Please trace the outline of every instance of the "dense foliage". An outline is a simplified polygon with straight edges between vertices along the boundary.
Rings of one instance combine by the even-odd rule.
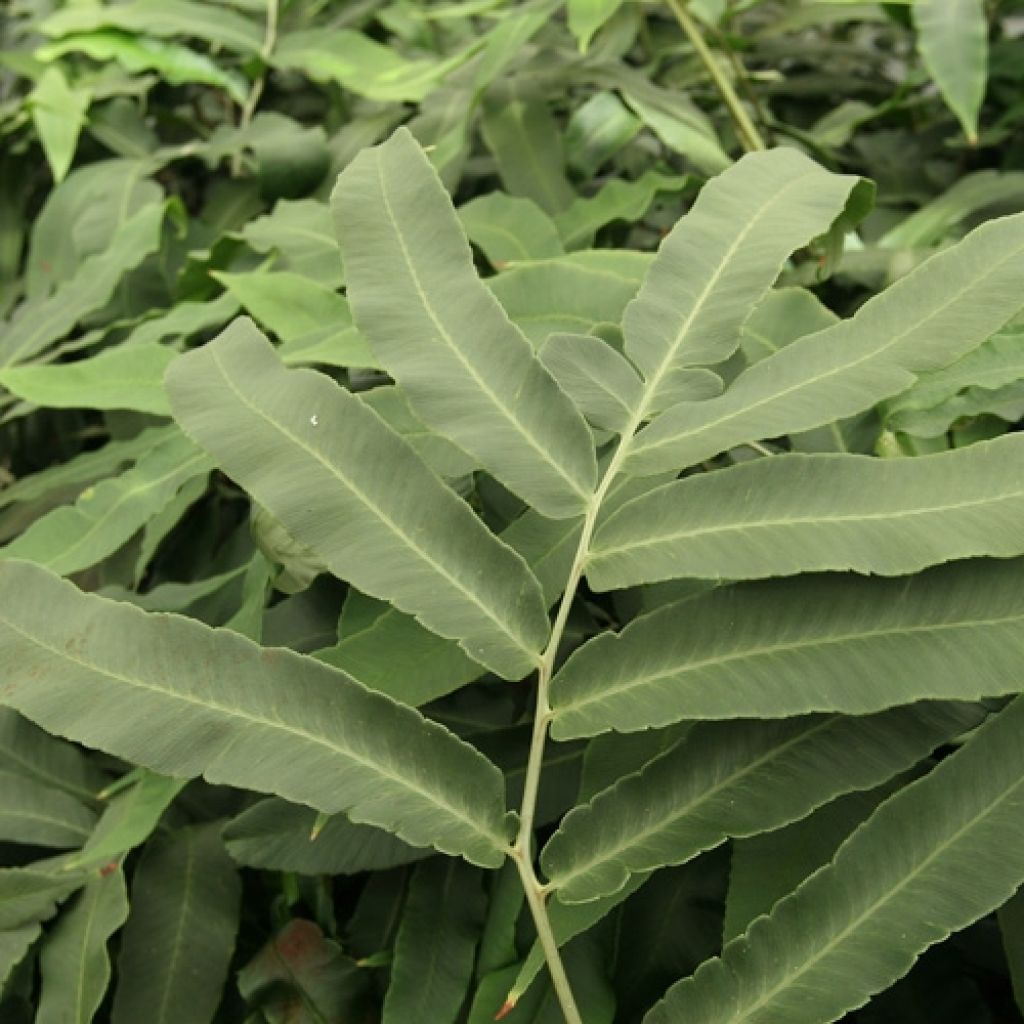
[[[982,1024],[1024,1019],[1024,437],[1024,3],[935,0],[883,5],[832,0],[467,0],[10,1],[0,44],[0,1022],[195,1024],[562,1024]]]

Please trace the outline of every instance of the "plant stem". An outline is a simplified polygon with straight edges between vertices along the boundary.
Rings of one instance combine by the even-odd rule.
[[[715,84],[726,105],[735,124],[742,143],[748,151],[765,150],[767,147],[758,130],[748,115],[731,83],[723,72],[720,65],[704,39],[699,27],[686,9],[685,0],[666,0],[680,26],[698,55]]]
[[[583,1024],[550,922],[545,905],[545,897],[529,856],[522,856],[517,852],[514,858],[545,957],[553,986],[567,1024]]]
[[[238,128],[241,132],[250,125],[264,88],[266,79],[266,67],[264,67],[253,82],[240,112]],[[277,40],[279,5],[279,0],[267,0],[267,9],[264,42],[259,55],[264,63],[268,62]],[[237,176],[241,169],[241,153],[236,153],[232,161],[232,175]]]

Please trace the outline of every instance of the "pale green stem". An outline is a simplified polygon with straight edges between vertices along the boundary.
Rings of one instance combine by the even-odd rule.
[[[765,150],[767,147],[758,130],[748,115],[730,81],[723,72],[720,64],[708,46],[698,26],[686,8],[684,0],[667,0],[668,4],[685,34],[707,70],[727,107],[735,124],[742,143],[748,151]]]
[[[279,0],[267,0],[267,9],[264,42],[260,52],[261,59],[267,63],[277,42]],[[244,130],[251,122],[265,86],[266,76],[265,67],[253,82],[240,112],[239,121],[239,129]],[[232,162],[232,172],[236,177],[241,171],[241,154],[236,154]]]

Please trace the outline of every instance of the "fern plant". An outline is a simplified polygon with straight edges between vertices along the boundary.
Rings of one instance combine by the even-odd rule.
[[[145,767],[157,815],[190,777],[262,792],[308,808],[380,867],[425,858],[413,877],[384,1006],[384,1020],[455,1021],[465,1003],[470,1020],[532,1020],[544,965],[568,1024],[611,1020],[607,1003],[564,951],[664,867],[684,864],[728,841],[778,835],[857,794],[864,800],[833,846],[778,892],[737,844],[723,951],[646,1010],[645,1024],[826,1024],[901,978],[925,949],[1004,904],[1024,879],[1024,702],[1000,700],[1021,690],[1024,438],[1017,434],[915,459],[787,450],[824,427],[842,449],[855,418],[982,345],[1024,306],[1024,214],[987,223],[839,321],[818,305],[794,331],[793,294],[772,287],[795,251],[846,230],[869,206],[870,186],[785,148],[748,156],[710,182],[661,246],[619,325],[530,342],[475,271],[473,255],[447,194],[420,147],[403,128],[343,171],[331,198],[354,323],[417,424],[403,435],[375,409],[375,391],[350,391],[314,369],[290,369],[250,319],[238,319],[212,342],[172,359],[164,382],[179,446],[242,486],[270,525],[279,558],[336,576],[447,651],[440,678],[399,659],[372,689],[323,657],[262,646],[234,631],[88,594],[39,564],[13,557],[0,562],[0,701],[47,730]],[[29,943],[56,904],[76,889],[101,941],[123,922],[126,909],[95,836],[83,854],[2,872],[4,941]],[[470,733],[416,708],[481,677],[487,699],[532,688],[532,734],[516,807],[508,806],[504,773]],[[580,798],[552,829],[538,810],[556,744],[586,742]],[[489,482],[519,514],[497,535],[458,490],[467,471]],[[622,630],[576,629],[572,618],[616,593]],[[519,964],[512,939],[524,900],[536,931],[533,952]],[[747,349],[777,303],[790,336]],[[139,898],[146,899],[169,856],[157,851]],[[210,843],[210,829],[197,828],[188,843]],[[215,932],[207,957],[224,957]],[[497,873],[484,894],[480,869]]]

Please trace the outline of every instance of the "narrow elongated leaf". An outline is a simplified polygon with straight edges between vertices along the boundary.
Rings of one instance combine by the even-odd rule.
[[[860,1005],[904,975],[921,952],[1004,903],[1024,879],[1024,750],[1024,701],[1018,700],[979,730],[959,752],[941,762],[930,774],[890,799],[840,847],[835,859],[723,950],[722,958],[706,962],[693,977],[678,984],[644,1018],[645,1024],[766,1024],[783,1020],[790,1024],[827,1024]]]
[[[975,556],[1011,557],[1024,551],[1024,437],[1014,434],[954,451],[912,459],[882,459],[850,455],[782,455],[670,483],[622,507],[596,534],[586,574],[590,584],[600,591],[672,578],[752,579],[814,571],[846,570],[890,576],[911,573],[940,562]]]
[[[850,793],[819,808],[805,818],[784,828],[731,843],[729,887],[722,936],[726,943],[742,934],[754,919],[770,912],[775,903],[787,896],[815,871],[831,861],[842,842],[877,809],[880,802],[910,780],[904,775],[870,791]]]
[[[16,927],[0,931],[0,987],[3,987],[14,968],[23,960],[31,946],[41,934],[42,929],[41,924],[35,921],[30,921]]]
[[[471,454],[510,489],[545,514],[557,519],[582,513],[596,482],[596,465],[590,432],[567,396],[563,394],[473,269],[471,252],[448,197],[421,149],[404,128],[383,145],[361,153],[340,176],[332,198],[355,321],[388,371],[397,379],[417,416]]]
[[[458,208],[458,217],[470,241],[482,249],[492,266],[499,267],[508,262],[560,256],[564,252],[555,223],[531,200],[495,192],[471,200]]]
[[[80,593],[75,587],[28,563],[0,563],[0,657],[5,679],[2,700],[52,732],[73,737],[154,770],[183,778],[203,774],[209,781],[274,793],[329,813],[348,810],[353,819],[387,828],[416,845],[431,845],[492,867],[502,863],[505,832],[501,774],[485,758],[442,728],[318,662],[284,650],[265,650],[236,634],[172,615],[151,616],[131,606]]]
[[[239,233],[256,252],[275,253],[274,270],[290,272],[332,288],[342,285],[344,278],[340,255],[327,204],[314,199],[280,200],[271,213],[248,221]]]
[[[642,219],[655,197],[662,192],[674,192],[685,188],[691,179],[687,177],[669,176],[648,170],[636,181],[627,181],[616,178],[605,183],[594,196],[576,198],[568,208],[558,213],[554,220],[566,248],[571,250],[590,245],[596,232],[607,224],[620,220],[632,222]]]
[[[472,659],[456,644],[424,629],[415,619],[389,607],[367,628],[343,637],[335,646],[317,651],[314,657],[344,671],[366,685],[412,706],[418,706],[455,690],[483,674],[484,668]]]
[[[861,179],[830,174],[794,150],[784,148],[747,156],[705,186],[690,212],[679,222],[662,243],[638,296],[626,309],[623,322],[626,354],[634,361],[646,381],[645,408],[659,407],[659,392],[670,384],[673,373],[681,367],[717,363],[728,357],[739,343],[739,328],[751,308],[770,287],[791,252],[825,232],[844,211]]]
[[[758,304],[741,326],[741,346],[749,364],[754,363],[776,352],[801,337],[832,326],[838,319],[813,293],[801,288],[790,287],[771,289]]]
[[[568,814],[542,852],[542,866],[563,903],[585,902],[618,891],[631,875],[685,862],[731,837],[744,837],[778,828],[801,817],[841,793],[873,787],[920,760],[943,742],[963,732],[978,717],[959,708],[897,709],[870,717],[825,716],[778,722],[700,723],[678,745]]]
[[[429,1021],[433,1024],[454,1024],[469,987],[486,904],[480,871],[458,861],[435,858],[418,865],[413,873],[397,938],[389,988],[384,1001],[382,1024],[403,1024],[410,1021]]]
[[[1018,284],[1024,269],[1024,215],[1015,215],[983,224],[957,245],[934,256],[860,308],[854,317],[797,341],[745,371],[721,397],[704,402],[681,404],[666,412],[640,433],[626,462],[625,471],[640,474],[691,465],[737,444],[809,429],[855,414],[912,385],[915,374],[944,366],[990,337],[1023,305]]]
[[[0,771],[0,791],[4,794],[0,805],[0,840],[62,848],[78,847],[85,843],[96,821],[96,814],[77,799],[60,790],[50,788],[32,780],[10,772]]]
[[[641,399],[642,383],[630,363],[606,342],[590,335],[552,334],[541,349],[540,357],[561,387],[574,401],[579,409],[594,425],[619,432],[623,430]]]
[[[0,930],[6,931],[34,921],[44,920],[52,916],[58,903],[81,886],[84,880],[81,874],[50,872],[30,867],[26,868],[0,868]]]
[[[492,535],[464,502],[441,482],[410,447],[361,401],[318,372],[284,369],[267,341],[248,320],[238,320],[215,341],[179,359],[168,371],[167,386],[176,418],[259,503],[268,509],[297,541],[310,549],[330,570],[369,594],[391,602],[442,636],[458,639],[472,657],[503,675],[518,679],[535,666],[549,628],[538,585],[521,559]]]
[[[116,870],[91,880],[65,911],[43,944],[40,955],[41,987],[36,1018],[37,1024],[90,1024],[104,996],[110,977],[110,964],[106,942],[123,924],[129,912],[123,872]]]
[[[622,0],[571,0],[568,4],[568,18],[570,30],[577,38],[581,52],[585,52],[589,46],[590,41],[596,31],[615,14],[616,10],[621,6]]]
[[[122,939],[118,967],[118,980],[111,1016],[111,1024],[209,1024],[219,1005],[238,926],[241,887],[236,870],[224,849],[217,825],[189,826],[148,845],[134,873],[131,892],[131,910]]]
[[[186,481],[209,471],[211,464],[209,457],[181,433],[175,432],[149,452],[140,457],[134,467],[117,477],[103,481],[83,491],[74,505],[61,506],[37,520],[15,540],[0,550],[0,556],[34,561],[62,574],[70,574],[93,565],[114,552],[127,541],[153,516],[162,510]]]
[[[173,350],[155,343],[122,345],[106,350],[95,356],[71,363],[9,367],[0,371],[0,385],[23,400],[48,408],[130,409],[159,415],[170,415],[162,383],[163,374],[175,354]]]
[[[58,66],[51,66],[45,70],[28,98],[33,120],[53,175],[54,181],[58,183],[64,179],[70,167],[91,99],[90,91],[81,87],[73,89]]]
[[[484,140],[496,160],[502,181],[508,192],[532,200],[548,214],[554,214],[567,208],[576,196],[566,176],[561,133],[546,104],[537,98],[496,104],[485,109],[482,126]]]
[[[988,51],[988,25],[984,0],[914,0],[911,9],[919,50],[926,66],[947,104],[961,123],[969,141],[977,142],[978,116],[986,88]]]
[[[562,257],[516,264],[486,282],[510,317],[538,351],[551,333],[591,333],[599,324],[618,325],[626,305],[635,295],[652,258],[650,254],[625,250],[583,250]]]
[[[0,490],[0,509],[14,502],[30,502],[66,488],[92,482],[115,472],[126,463],[131,462],[178,431],[174,425],[163,427],[152,427],[127,440],[114,440],[94,450],[80,453],[67,461],[24,477]]]
[[[201,38],[211,43],[245,53],[258,53],[263,43],[263,33],[260,25],[227,7],[215,6],[193,0],[134,0],[123,4],[98,6],[74,6],[62,9],[41,22],[38,29],[50,37],[58,37],[105,28],[112,28],[158,36],[181,36]]]
[[[1018,890],[1017,894],[1000,908],[998,917],[1003,944],[1005,950],[1015,997],[1018,1008],[1024,1011],[1024,890]]]
[[[23,304],[15,314],[0,343],[0,368],[28,360],[65,335],[87,314],[103,306],[109,299],[118,281],[158,247],[165,210],[163,204],[152,204],[142,208],[121,226],[106,249],[83,260],[76,273],[52,296]]]
[[[0,768],[17,773],[48,788],[62,791],[90,805],[109,779],[89,761],[85,754],[73,745],[52,737],[9,708],[0,707]]]
[[[174,84],[202,83],[223,89],[238,105],[246,102],[247,82],[241,75],[224,70],[210,58],[181,44],[115,30],[106,29],[93,32],[71,34],[36,50],[36,58],[51,61],[69,52],[83,52],[96,61],[116,61],[129,72],[138,73],[151,69],[156,70],[164,81]]]
[[[137,769],[127,777],[133,781],[129,786],[112,796],[93,834],[80,852],[68,858],[63,865],[65,870],[83,867],[103,867],[112,862],[121,860],[126,853],[144,843],[154,831],[166,810],[185,785],[185,780],[160,775]]]
[[[953,233],[957,227],[969,218],[988,209],[1000,209],[1004,212],[1011,212],[1024,206],[1024,172],[987,169],[966,174],[932,200],[902,220],[879,239],[877,245],[894,250],[921,248],[938,245]]]
[[[670,605],[634,621],[618,635],[602,634],[575,652],[552,682],[553,736],[566,739],[613,730],[629,732],[685,719],[778,718],[823,710],[862,714],[929,698],[970,700],[1019,691],[1019,660],[1024,652],[1024,563],[1016,560],[1002,563],[962,562],[932,569],[908,581],[829,576],[722,588],[680,605]]]
[[[371,870],[383,870],[426,857],[431,850],[410,846],[385,831],[371,826],[353,823],[343,814],[332,815],[314,837],[318,814],[312,809],[272,797],[260,801],[225,825],[223,836],[228,853],[239,864],[263,869],[313,875],[349,875]]]

